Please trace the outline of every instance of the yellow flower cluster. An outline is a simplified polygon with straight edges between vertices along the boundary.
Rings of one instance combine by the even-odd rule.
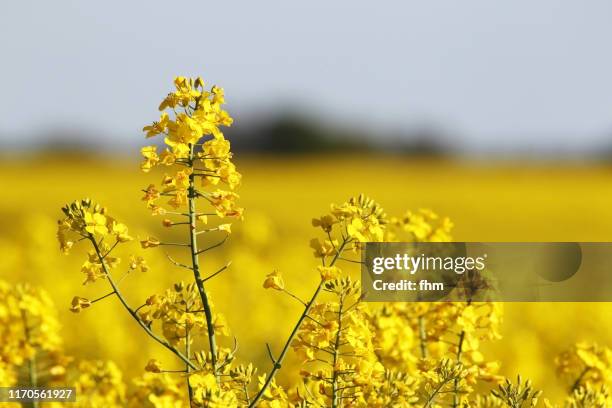
[[[48,294],[27,284],[12,286],[0,280],[0,360],[15,366],[19,366],[36,356],[40,352],[58,352],[62,344],[59,335],[59,325],[54,308]]]
[[[159,374],[155,373],[145,373],[140,377],[136,378],[132,381],[133,385],[133,390],[128,398],[127,407],[132,408],[187,408],[188,406],[184,398],[185,389],[184,382],[179,378],[166,373]]]
[[[318,368],[311,371],[303,370],[302,375],[310,391],[306,402],[326,406],[332,403],[364,401],[362,388],[384,376],[384,367],[377,359],[372,342],[374,334],[367,322],[364,306],[359,303],[360,290],[359,285],[348,277],[343,277],[325,282],[325,290],[334,296],[337,300],[317,304],[312,307],[308,318],[301,326],[293,345],[294,350],[307,362],[318,363]]]
[[[69,404],[78,408],[105,407],[116,407],[123,405],[125,394],[125,389],[119,369],[111,362],[79,360],[64,354],[62,340],[59,335],[60,326],[57,320],[57,312],[47,293],[40,289],[27,285],[11,285],[0,280],[0,386],[26,385],[36,387],[60,387],[71,386],[76,388],[78,402]],[[60,403],[52,403],[48,406],[60,406]]]
[[[394,228],[389,228],[385,237],[385,241],[397,241],[400,236],[402,241],[430,242],[447,242],[451,241],[451,231],[454,225],[448,217],[440,217],[434,212],[428,209],[419,209],[417,212],[407,211],[403,217],[394,217],[390,219],[389,224]]]
[[[114,238],[115,242],[120,243],[131,241],[133,238],[129,236],[127,227],[108,215],[106,209],[86,198],[82,200],[74,202],[61,208],[66,217],[58,222],[58,232],[57,234],[61,249],[66,253],[70,250],[76,241],[84,239],[94,239]]]
[[[129,234],[127,226],[108,215],[106,209],[88,199],[84,199],[72,203],[62,208],[65,218],[58,221],[58,228],[57,235],[62,251],[67,254],[76,242],[87,240],[92,244],[93,250],[89,251],[87,260],[82,264],[81,271],[85,276],[84,285],[88,284],[107,277],[107,271],[116,267],[119,263],[120,259],[109,255],[116,245],[134,240]],[[77,312],[84,308],[89,306],[86,299],[74,298],[72,304],[72,310]],[[140,259],[138,263],[143,264],[144,260]]]
[[[198,373],[190,376],[189,381],[190,387],[194,390],[193,394],[192,403],[192,407],[212,408],[223,407],[234,408],[240,406],[238,398],[235,392],[226,386],[220,387],[212,373],[204,374]]]
[[[506,405],[510,407],[518,407],[527,406],[534,407],[538,405],[538,400],[542,394],[542,391],[534,390],[530,380],[526,380],[523,384],[520,374],[515,385],[510,380],[506,379],[504,385],[500,384],[497,390],[492,390],[492,395],[495,399],[493,403],[497,403],[502,406]]]
[[[346,202],[339,205],[332,204],[330,213],[312,220],[312,225],[320,228],[329,235],[335,225],[340,229],[342,236],[348,240],[353,240],[356,242],[375,242],[383,240],[385,225],[387,222],[387,217],[382,208],[371,199],[361,194],[360,196],[351,198]],[[319,257],[328,256],[334,253],[333,246],[337,245],[339,241],[330,239],[322,241],[314,239],[311,243],[311,247],[315,250],[315,256]]]
[[[560,354],[556,359],[557,371],[561,378],[565,379],[572,389],[578,389],[581,385],[600,386],[612,383],[612,350],[607,347],[603,347],[593,343],[582,342],[576,344],[568,350]]]
[[[24,377],[41,385],[53,386],[65,382],[67,366],[71,360],[63,354],[62,343],[59,333],[60,326],[57,320],[57,313],[47,293],[29,285],[10,285],[0,280],[0,385],[5,386],[20,385]]]
[[[105,361],[83,361],[78,364],[78,375],[74,384],[75,390],[80,403],[79,406],[87,407],[110,407],[121,406],[125,399],[126,388],[122,378],[122,374],[118,367],[113,362]]]
[[[189,386],[191,390],[191,407],[221,408],[220,407],[236,408],[249,405],[250,387],[257,371],[252,364],[234,366],[236,349],[232,350],[225,348],[220,348],[217,357],[220,363],[217,369],[223,380],[219,381],[212,372],[212,354],[201,352],[195,354],[195,359],[201,369],[189,375]],[[278,401],[275,396],[282,392],[282,397],[286,402],[286,396],[280,388],[274,386],[269,393],[270,399]],[[263,402],[260,407],[288,407],[288,405],[280,405]]]
[[[576,389],[567,398],[563,406],[566,408],[608,408],[612,403],[612,399],[610,395],[608,387],[604,386],[597,387],[587,383],[587,384]],[[559,408],[559,406],[554,405],[545,400],[545,408]]]
[[[181,281],[163,294],[150,296],[146,301],[144,306],[139,312],[140,319],[146,324],[150,325],[156,321],[160,322],[163,335],[171,344],[176,345],[187,341],[187,336],[191,333],[195,335],[201,335],[206,328],[206,321],[203,312],[203,306],[195,283],[186,284]],[[223,315],[210,312],[214,315],[214,326],[217,333],[225,336],[230,335]],[[208,306],[213,308],[212,303]]]
[[[418,383],[414,377],[405,373],[393,370],[385,369],[384,375],[367,384],[362,387],[364,406],[379,408],[390,407],[411,407],[416,406],[420,402]]]
[[[4,281],[0,281],[0,385],[7,386],[16,385],[20,373],[27,372],[30,378],[36,379],[37,383],[50,384],[63,379],[66,373],[66,367],[68,360],[63,354],[56,312],[47,293],[43,291],[26,284],[10,285]]]
[[[205,198],[216,209],[216,214],[222,217],[240,217],[243,210],[236,205],[237,195],[231,191],[217,190],[209,192],[196,191],[193,182],[196,178],[200,179],[202,187],[216,186],[223,182],[232,191],[240,184],[241,177],[231,159],[230,142],[225,139],[219,127],[232,125],[232,119],[222,106],[225,102],[223,89],[215,86],[208,91],[204,89],[204,81],[200,78],[192,79],[177,77],[174,82],[175,90],[164,99],[159,108],[162,112],[160,120],[143,128],[148,138],[164,134],[165,149],[158,154],[156,146],[147,146],[140,149],[145,161],[141,165],[142,170],[146,172],[159,165],[178,168],[173,174],[163,176],[159,189],[153,184],[146,188],[143,199],[154,214],[162,214],[167,211],[156,203],[161,196],[171,197],[167,203],[176,210],[187,205],[189,195]]]

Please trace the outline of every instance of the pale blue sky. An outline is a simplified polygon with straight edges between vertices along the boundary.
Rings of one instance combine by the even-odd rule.
[[[22,1],[4,2],[0,14],[0,142],[28,141],[46,129],[67,128],[94,130],[114,141],[138,140],[140,127],[155,118],[158,101],[168,90],[175,74],[198,74],[225,87],[231,113],[245,121],[262,112],[271,112],[289,104],[337,120],[374,129],[406,129],[425,123],[435,123],[470,146],[501,149],[509,147],[550,146],[557,148],[584,148],[612,138],[612,55],[610,51],[612,6],[611,1],[523,0],[502,1],[480,0],[377,1],[373,2],[314,0],[301,2],[283,1],[166,2],[150,1]]]

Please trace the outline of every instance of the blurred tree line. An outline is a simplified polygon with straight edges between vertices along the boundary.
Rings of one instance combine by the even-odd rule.
[[[226,134],[231,141],[235,151],[285,154],[351,152],[355,153],[377,151],[430,156],[435,155],[443,155],[449,151],[450,147],[443,142],[444,136],[432,129],[424,128],[402,133],[374,135],[366,132],[347,128],[336,125],[329,125],[303,117],[295,115],[285,115],[271,118],[256,125],[235,126],[226,130]]]

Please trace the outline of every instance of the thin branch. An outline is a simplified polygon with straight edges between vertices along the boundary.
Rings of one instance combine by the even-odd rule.
[[[352,310],[354,308],[361,303],[361,299],[358,300],[345,309],[345,314]]]
[[[211,232],[220,231],[219,227],[215,227],[211,228],[202,230],[196,232],[196,235],[198,235]]]
[[[311,320],[316,323],[322,327],[325,327],[325,325],[312,317],[310,315],[306,315],[306,319],[307,318]]]
[[[447,381],[442,381],[436,388],[428,398],[424,406],[424,408],[429,408],[432,404],[435,399],[435,397],[439,394],[442,389],[450,380],[445,380]]]
[[[91,304],[93,304],[106,298],[115,294],[115,291],[112,291],[108,293],[107,294],[90,301]]]
[[[202,253],[206,252],[222,245],[227,240],[229,235],[226,235],[224,239],[218,243],[206,248],[202,250],[197,251],[195,254],[198,255]]]
[[[585,367],[573,384],[570,390],[572,393],[579,388],[580,385],[582,380],[586,374],[587,374],[590,369],[589,367]]]
[[[135,311],[130,307],[120,291],[119,290],[111,275],[105,262],[104,261],[100,252],[98,244],[90,233],[90,240],[102,266],[105,274],[114,292],[124,307],[129,313],[145,331],[147,334],[160,344],[169,350],[184,362],[195,369],[197,368],[192,362],[177,349],[153,332],[149,326],[145,324]]]
[[[166,256],[169,260],[172,263],[176,266],[191,270],[193,270],[193,268],[187,265],[180,263],[175,260],[167,253],[166,252]]]
[[[205,282],[213,278],[224,271],[230,266],[232,262],[231,261],[229,262],[217,271],[211,275],[203,279],[202,282]]]
[[[245,382],[243,382],[243,390],[245,397],[245,402],[248,406],[250,403],[250,397],[248,392],[247,383]]]
[[[276,364],[274,364],[263,385],[249,406],[249,408],[255,407],[270,385],[281,365],[300,327],[316,300],[323,287],[325,281],[321,280],[310,300],[306,305],[305,309],[302,313],[293,329],[292,330],[278,358]],[[344,248],[349,241],[345,238],[329,266],[333,266],[342,252]]]
[[[109,255],[118,244],[119,242],[119,240],[117,240],[111,247],[102,257],[104,259]]]
[[[266,343],[266,346],[268,354],[273,364],[275,365],[277,364],[277,360],[274,357],[271,349],[269,343]]]
[[[191,245],[190,244],[180,243],[159,243],[160,246],[178,246],[187,247],[191,247]]]
[[[331,231],[327,231],[327,235],[330,243],[335,251],[337,251],[337,249],[333,241],[333,239],[331,235]]]
[[[117,284],[118,285],[130,274],[131,270],[132,269],[129,269],[118,279]]]
[[[194,173],[193,172],[194,176],[203,177],[207,177],[220,178],[222,177],[214,173]]]
[[[359,264],[363,265],[366,264],[362,261],[358,261],[345,258],[340,258],[338,259],[346,262],[347,262]]]
[[[189,214],[187,213],[183,213],[179,212],[167,211],[167,210],[163,213],[165,214],[174,215],[187,216],[188,218]],[[145,190],[142,191],[146,192]]]
[[[307,306],[306,302],[305,302],[297,296],[287,290],[283,288],[282,291],[291,297],[299,302],[304,306]]]

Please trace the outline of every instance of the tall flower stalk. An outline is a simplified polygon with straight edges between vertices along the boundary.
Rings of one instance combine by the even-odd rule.
[[[192,266],[194,277],[202,303],[206,320],[208,341],[211,355],[212,368],[218,381],[217,366],[217,349],[213,319],[209,300],[200,271],[197,234],[196,217],[196,200],[198,192],[195,186],[194,159],[195,159],[194,150],[194,144],[189,145],[189,153],[188,168],[190,169],[188,195],[188,213],[189,221],[190,251]]]
[[[272,358],[272,367],[259,391],[252,400],[249,407],[255,407],[270,387],[277,373],[281,369],[283,360],[303,325],[306,319],[317,320],[310,314],[320,294],[328,281],[335,279],[341,274],[341,270],[335,266],[342,258],[343,253],[349,249],[356,251],[360,248],[360,243],[370,241],[382,241],[386,222],[386,215],[381,207],[369,198],[361,195],[351,199],[339,206],[332,205],[331,213],[313,220],[313,226],[321,228],[325,234],[323,239],[314,239],[310,241],[316,258],[320,258],[322,264],[319,268],[321,279],[294,326],[285,343],[278,358]],[[281,278],[275,274],[270,274],[264,283],[264,287],[285,291]],[[333,393],[332,400],[337,401],[334,406],[338,406],[339,397],[337,389]],[[338,378],[334,374],[334,382],[337,388]],[[313,354],[314,350],[310,350],[305,353]],[[334,351],[325,350],[329,352],[334,353]],[[339,336],[339,332],[335,334]]]
[[[107,210],[88,199],[77,201],[63,208],[66,219],[60,220],[58,234],[62,248],[66,252],[77,242],[85,240],[90,242],[93,249],[82,269],[86,276],[84,284],[93,283],[100,279],[108,280],[112,291],[92,301],[75,296],[72,310],[77,312],[113,294],[147,334],[184,362],[190,403],[194,405],[214,397],[208,388],[202,388],[202,375],[211,375],[219,388],[222,384],[222,377],[227,375],[234,352],[219,348],[217,335],[228,335],[223,316],[215,312],[205,282],[227,269],[229,263],[205,276],[200,256],[224,243],[231,232],[231,224],[223,220],[227,218],[241,219],[243,210],[235,204],[239,196],[232,191],[240,184],[241,177],[231,159],[230,145],[219,128],[231,125],[232,119],[222,107],[225,101],[223,89],[215,86],[206,91],[202,78],[190,79],[178,76],[174,82],[175,88],[162,102],[159,108],[162,112],[159,120],[144,128],[147,138],[163,135],[165,147],[160,153],[155,145],[143,147],[141,151],[145,159],[140,168],[147,173],[155,167],[162,166],[169,170],[163,177],[159,186],[151,184],[144,190],[143,200],[154,215],[163,216],[162,225],[167,228],[187,228],[185,240],[177,242],[164,241],[150,236],[140,241],[143,249],[158,247],[174,247],[187,249],[190,261],[186,262],[166,254],[172,264],[190,271],[193,277],[192,285],[179,282],[163,294],[152,295],[137,309],[129,304],[119,288],[119,281],[114,278],[111,271],[120,261],[113,254],[118,245],[132,240],[127,231],[127,227],[108,215]],[[208,341],[208,352],[193,350],[194,332],[204,331]],[[149,270],[141,256],[131,256],[129,269]],[[147,371],[164,372],[156,360],[151,360],[147,366]],[[207,205],[204,210],[198,210],[197,201],[204,201]],[[161,326],[161,335],[157,333],[154,326],[156,322]],[[229,401],[235,398],[219,395],[220,400]],[[230,190],[218,189],[225,184]],[[164,198],[169,199],[164,203],[158,203]],[[210,244],[202,243],[207,237]],[[222,385],[231,388],[232,384]]]
[[[188,218],[189,240],[187,246],[190,252],[191,266],[186,268],[192,270],[194,279],[200,298],[206,326],[212,372],[219,383],[218,362],[218,349],[215,328],[215,320],[200,263],[200,255],[215,246],[201,250],[198,241],[199,234],[219,232],[227,234],[231,232],[230,224],[219,224],[211,229],[198,224],[208,224],[208,216],[227,217],[241,217],[243,210],[235,206],[236,194],[220,190],[206,192],[197,186],[196,181],[201,181],[201,187],[215,186],[223,182],[233,189],[239,184],[241,177],[232,162],[229,144],[218,127],[231,125],[232,119],[221,107],[224,102],[223,89],[213,86],[210,91],[204,90],[204,82],[199,78],[194,80],[178,77],[175,81],[176,90],[168,95],[159,107],[162,111],[169,109],[174,115],[173,119],[164,111],[158,121],[144,128],[149,138],[160,134],[166,135],[164,141],[168,147],[158,156],[156,146],[149,146],[141,149],[145,160],[141,167],[146,172],[158,164],[182,168],[173,175],[163,177],[161,194],[152,184],[145,191],[147,204],[154,214],[176,215]],[[168,212],[154,202],[161,196],[170,196],[168,204],[176,210],[186,206],[186,213]],[[196,204],[197,199],[205,199],[213,206],[213,213],[197,213]],[[181,221],[176,222],[166,218],[162,224],[168,227],[186,224]],[[156,240],[148,239],[143,242],[143,247],[157,246]]]

